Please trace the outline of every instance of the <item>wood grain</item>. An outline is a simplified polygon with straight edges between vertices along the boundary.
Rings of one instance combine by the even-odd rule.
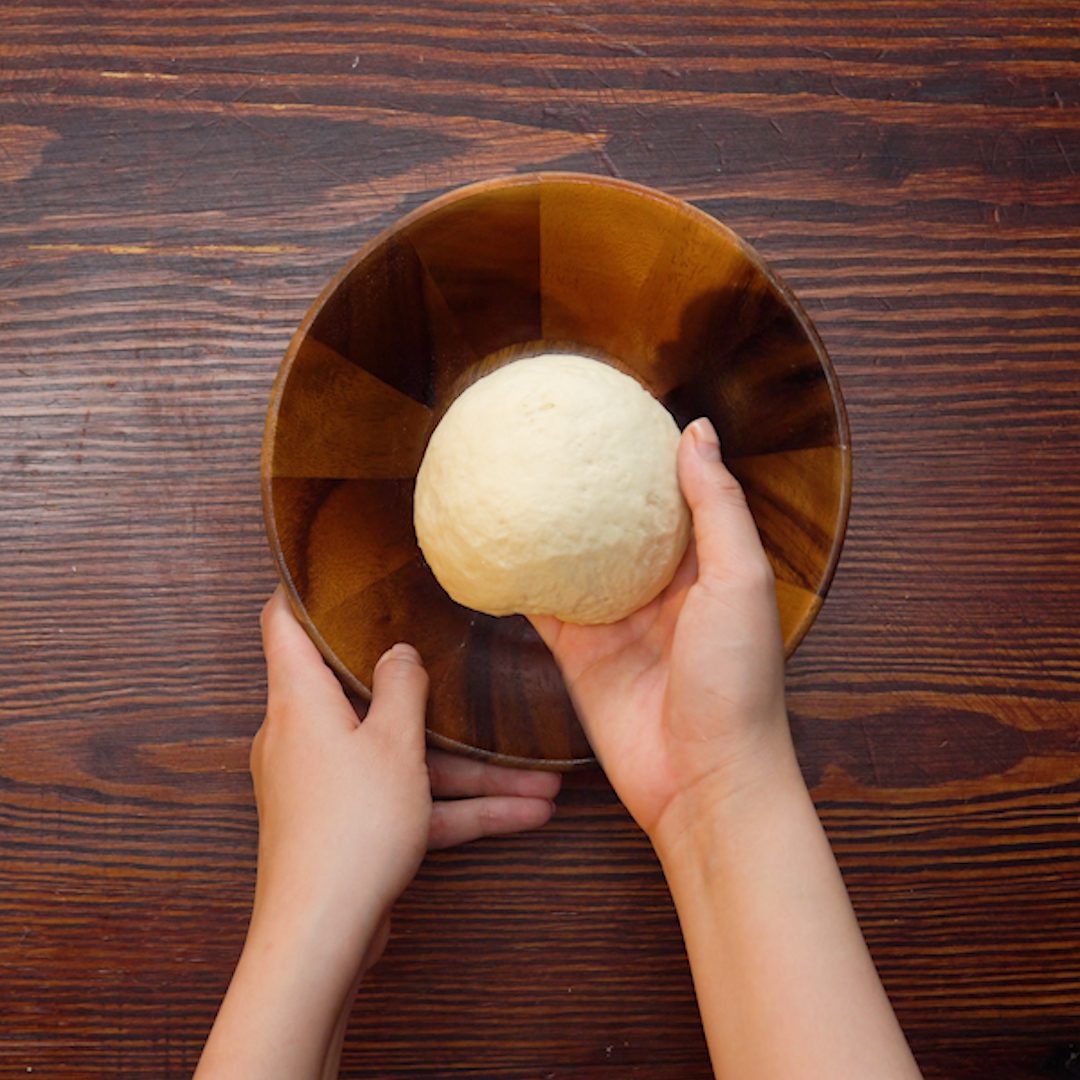
[[[239,948],[251,892],[255,829],[245,757],[264,693],[255,614],[275,580],[262,533],[256,464],[266,397],[287,339],[322,282],[384,225],[446,188],[502,172],[563,168],[622,175],[692,200],[749,238],[806,303],[843,380],[855,447],[855,496],[844,556],[826,605],[788,670],[799,755],[837,850],[871,947],[928,1078],[1066,1077],[1064,1045],[1080,1040],[1080,693],[1079,480],[1080,124],[1075,3],[767,2],[758,5],[563,3],[74,4],[39,1],[0,8],[0,657],[0,1076],[96,1077],[188,1076]],[[704,1078],[707,1061],[673,914],[655,861],[597,774],[571,777],[556,820],[543,835],[493,841],[431,859],[398,911],[394,940],[349,1033],[347,1077]]]

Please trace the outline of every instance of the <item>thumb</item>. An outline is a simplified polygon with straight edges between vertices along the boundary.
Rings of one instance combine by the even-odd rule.
[[[372,678],[372,702],[363,723],[378,728],[393,729],[398,735],[422,749],[424,740],[425,716],[429,679],[419,654],[410,644],[398,643],[382,655],[376,664]]]
[[[766,559],[761,539],[739,483],[722,463],[719,439],[711,422],[703,416],[690,424],[684,432],[678,448],[677,464],[680,486],[692,514],[695,543],[700,573],[721,575],[730,572],[731,567],[747,566]]]
[[[267,671],[269,700],[284,701],[294,698],[324,705],[342,700],[341,687],[317,648],[291,611],[284,589],[279,585],[261,612],[260,620]]]

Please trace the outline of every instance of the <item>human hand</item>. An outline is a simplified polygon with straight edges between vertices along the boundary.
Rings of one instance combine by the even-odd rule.
[[[655,842],[688,826],[692,810],[677,811],[688,792],[712,802],[756,778],[770,761],[791,753],[784,698],[783,649],[772,571],[740,487],[721,462],[719,443],[712,425],[702,418],[689,426],[677,450],[679,482],[693,516],[694,536],[675,578],[658,598],[625,619],[610,625],[578,626],[546,616],[531,620],[557,660],[597,757],[626,807]]]
[[[375,666],[372,701],[362,722],[307,634],[294,618],[280,587],[263,610],[262,624],[268,679],[267,715],[252,745],[251,765],[259,814],[259,848],[255,906],[242,954],[196,1070],[198,1080],[335,1076],[352,999],[364,971],[379,958],[388,936],[390,907],[413,877],[426,849],[451,846],[482,836],[541,826],[551,817],[559,776],[505,769],[425,749],[424,719],[428,680],[417,652],[407,645],[395,645]]]
[[[399,644],[382,657],[374,670],[372,702],[362,723],[338,682],[290,610],[280,587],[263,610],[262,625],[268,676],[267,716],[252,745],[251,763],[260,823],[258,870],[253,932],[270,922],[312,939],[322,952],[366,968],[377,959],[385,942],[387,912],[417,871],[426,849],[456,845],[482,836],[537,827],[549,820],[559,785],[558,775],[503,768],[433,750],[425,751],[424,718],[428,678],[416,651]]]
[[[680,484],[693,516],[694,540],[671,585],[654,601],[618,624],[580,627],[541,617],[533,622],[555,655],[595,751],[617,792],[654,844],[670,886],[685,940],[716,1076],[919,1077],[919,1073],[878,978],[795,757],[784,705],[783,648],[772,572],[739,485],[721,464],[719,443],[710,424],[698,420],[684,434],[677,453]],[[782,1027],[789,1037],[772,1037]]]

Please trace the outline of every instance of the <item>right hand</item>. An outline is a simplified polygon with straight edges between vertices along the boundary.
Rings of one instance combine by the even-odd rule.
[[[617,623],[582,627],[543,615],[532,620],[558,663],[593,748],[618,795],[654,843],[674,840],[701,810],[700,796],[710,805],[757,781],[774,763],[793,761],[784,699],[783,648],[773,574],[741,488],[721,462],[719,442],[710,421],[701,418],[684,432],[678,451],[678,479],[693,516],[693,540],[671,584],[653,602]]]

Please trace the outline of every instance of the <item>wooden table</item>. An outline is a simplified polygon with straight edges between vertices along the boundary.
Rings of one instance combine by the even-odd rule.
[[[835,360],[851,415],[857,475],[848,543],[824,613],[789,667],[790,705],[801,759],[884,979],[927,1077],[1067,1076],[1068,1044],[1080,1042],[1080,424],[1080,62],[1076,3],[702,3],[518,2],[153,4],[8,1],[0,14],[0,656],[0,1076],[183,1077],[191,1072],[240,945],[252,891],[256,826],[245,758],[264,700],[256,614],[274,579],[259,512],[257,461],[266,395],[289,335],[322,282],[365,240],[404,211],[450,186],[499,173],[558,167],[626,176],[691,199],[750,239],[804,300]],[[655,858],[598,773],[569,780],[555,822],[542,834],[481,843],[431,858],[398,909],[392,945],[356,1009],[344,1074],[407,1078],[704,1078],[708,1063],[675,918]]]

